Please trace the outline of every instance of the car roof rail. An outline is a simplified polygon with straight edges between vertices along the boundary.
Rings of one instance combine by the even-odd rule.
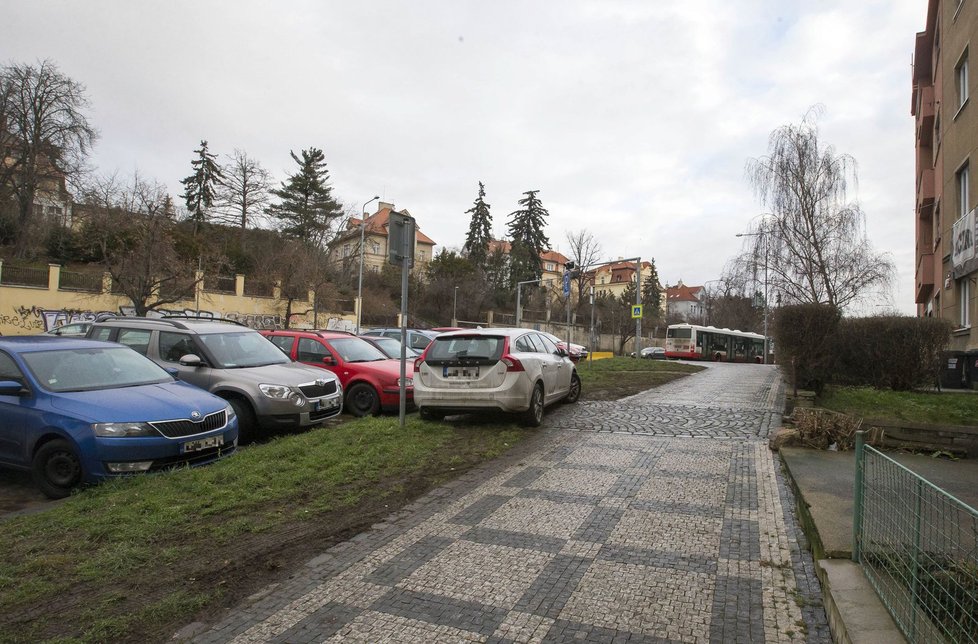
[[[98,324],[118,322],[124,324],[129,324],[133,322],[155,322],[166,323],[176,328],[187,329],[189,328],[177,321],[162,317],[130,316],[114,316],[99,320],[95,320],[92,324]]]
[[[187,315],[168,315],[157,319],[170,320],[186,320],[204,322],[222,322],[244,327],[251,328],[247,325],[239,321],[225,318],[215,317],[203,317]],[[182,328],[188,328],[190,327],[184,326]]]

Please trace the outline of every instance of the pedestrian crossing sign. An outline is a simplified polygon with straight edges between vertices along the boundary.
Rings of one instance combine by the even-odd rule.
[[[634,319],[641,318],[643,315],[643,305],[632,305],[632,313],[631,317]]]

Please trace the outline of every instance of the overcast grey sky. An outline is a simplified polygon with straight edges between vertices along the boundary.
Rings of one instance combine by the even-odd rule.
[[[716,278],[741,245],[736,237],[762,209],[744,178],[745,160],[766,154],[769,133],[782,124],[797,123],[814,103],[824,104],[821,139],[857,159],[859,176],[857,197],[867,215],[867,231],[876,249],[891,253],[898,270],[892,301],[879,303],[908,314],[914,312],[913,122],[910,112],[911,64],[915,33],[925,28],[926,0],[759,0],[540,2],[432,0],[339,2],[51,0],[0,0],[4,19],[0,61],[33,62],[47,57],[89,90],[91,120],[102,132],[92,160],[101,173],[139,171],[168,185],[176,197],[200,139],[221,155],[242,148],[281,180],[294,169],[288,152],[314,146],[324,149],[336,196],[353,209],[376,194],[415,215],[422,230],[443,247],[461,247],[478,181],[483,180],[499,237],[523,190],[536,189],[551,215],[547,232],[554,248],[567,251],[566,232],[586,229],[596,236],[606,257],[654,257],[662,282],[700,284]]]

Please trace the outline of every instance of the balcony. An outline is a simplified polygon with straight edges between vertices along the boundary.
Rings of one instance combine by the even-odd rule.
[[[935,110],[934,95],[934,89],[933,85],[923,85],[916,89],[919,93],[918,99],[919,101],[916,113],[916,139],[920,145],[929,146],[932,144],[934,129]]]
[[[933,252],[924,252],[919,255],[917,262],[915,277],[915,303],[922,304],[928,301],[934,288],[934,256]]]
[[[919,171],[916,189],[916,207],[919,216],[923,217],[927,208],[933,204],[935,195],[935,173],[933,168],[925,168]]]

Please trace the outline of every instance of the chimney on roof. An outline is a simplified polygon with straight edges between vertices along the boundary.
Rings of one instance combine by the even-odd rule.
[[[378,204],[378,211],[387,208],[385,209],[395,210],[394,204],[386,202],[380,201]]]

